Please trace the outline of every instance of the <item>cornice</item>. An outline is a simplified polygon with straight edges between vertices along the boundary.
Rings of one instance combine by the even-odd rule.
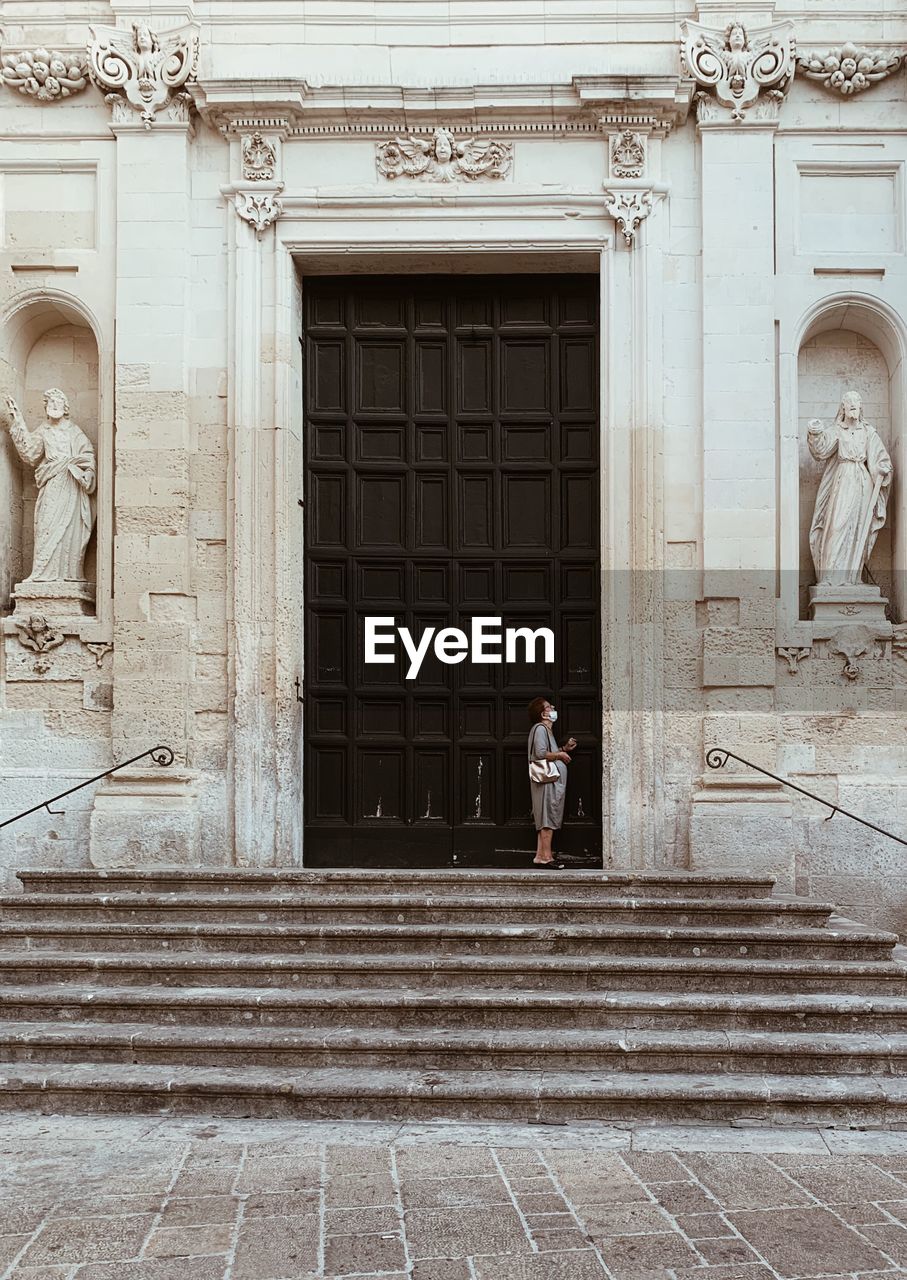
[[[391,132],[444,125],[481,131],[486,128],[513,133],[596,132],[600,122],[666,131],[686,119],[691,101],[692,83],[679,75],[623,75],[575,76],[570,83],[506,84],[417,88],[383,85],[312,86],[304,80],[270,79],[211,79],[203,77],[189,88],[197,108],[206,121],[226,134],[257,128],[277,129],[293,135],[359,134],[379,136]]]

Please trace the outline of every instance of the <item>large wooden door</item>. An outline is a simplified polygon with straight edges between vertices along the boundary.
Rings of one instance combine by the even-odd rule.
[[[569,772],[567,821],[555,848],[598,855],[601,849],[601,742],[598,361],[598,280],[593,276],[309,278],[305,286],[306,633],[305,638],[305,861],[309,864],[442,864],[452,861],[505,861],[502,850],[534,848],[526,758],[527,702],[539,693],[554,698],[559,709],[558,734],[581,742]],[[392,666],[364,663],[364,616],[391,616],[418,637],[426,626],[469,628],[472,616],[501,616],[504,625],[553,628],[556,660],[518,665],[446,665],[429,656],[415,681],[407,681],[403,649]]]

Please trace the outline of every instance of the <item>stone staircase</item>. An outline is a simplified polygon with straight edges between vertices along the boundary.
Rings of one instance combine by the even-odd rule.
[[[834,916],[830,904],[772,894],[772,881],[751,876],[584,871],[158,871],[30,871],[19,874],[25,892],[0,899],[0,1107],[42,1110],[212,1112],[220,1115],[400,1119],[807,1122],[888,1125],[907,1123],[907,953],[893,936]]]

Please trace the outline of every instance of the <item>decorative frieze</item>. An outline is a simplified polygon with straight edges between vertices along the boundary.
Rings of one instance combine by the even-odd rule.
[[[133,23],[130,31],[106,26],[89,27],[93,38],[88,46],[89,72],[94,83],[103,91],[114,110],[116,122],[131,121],[137,112],[145,128],[150,128],[159,112],[167,111],[170,119],[182,123],[188,120],[189,100],[178,92],[194,77],[197,67],[199,48],[197,29],[193,26],[178,28],[159,35],[151,30],[145,22]]]
[[[722,33],[692,21],[682,22],[681,58],[684,70],[702,88],[696,99],[698,124],[760,122],[776,118],[779,106],[790,86],[795,72],[795,43],[792,23],[787,22],[771,27],[748,30],[741,22],[731,22]]]
[[[646,164],[646,134],[626,129],[611,138],[609,149],[611,177],[619,179],[637,179],[643,177]]]
[[[807,78],[819,81],[828,89],[847,96],[861,92],[899,70],[905,57],[904,50],[870,50],[848,42],[824,53],[810,52],[797,58],[797,67]]]
[[[500,179],[507,177],[511,170],[513,157],[513,144],[495,139],[480,139],[472,137],[457,141],[450,129],[436,128],[428,139],[409,135],[376,145],[377,172],[388,180],[403,177],[440,182],[461,180]]]
[[[637,230],[642,221],[649,216],[654,206],[655,194],[651,189],[605,189],[607,214],[613,218],[628,248],[633,247]]]
[[[77,94],[87,87],[89,81],[85,56],[81,53],[67,52],[38,48],[3,55],[0,76],[6,85],[42,102],[50,102]]]

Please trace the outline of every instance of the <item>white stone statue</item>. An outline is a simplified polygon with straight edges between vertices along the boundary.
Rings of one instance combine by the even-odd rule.
[[[44,393],[46,421],[33,430],[29,430],[14,399],[7,397],[8,427],[12,441],[23,463],[35,469],[37,492],[34,517],[34,549],[32,569],[26,582],[35,583],[83,581],[84,575],[84,557],[93,526],[93,512],[90,497],[96,487],[96,460],[91,442],[70,416],[69,404],[63,392],[53,387]]]
[[[833,425],[825,428],[820,420],[812,419],[808,425],[808,446],[813,457],[825,463],[816,501],[810,532],[810,546],[819,585],[847,586],[860,584],[863,568],[870,556],[879,532],[885,524],[888,496],[892,478],[892,464],[889,454],[876,430],[864,420],[861,396],[853,390],[844,394]]]

